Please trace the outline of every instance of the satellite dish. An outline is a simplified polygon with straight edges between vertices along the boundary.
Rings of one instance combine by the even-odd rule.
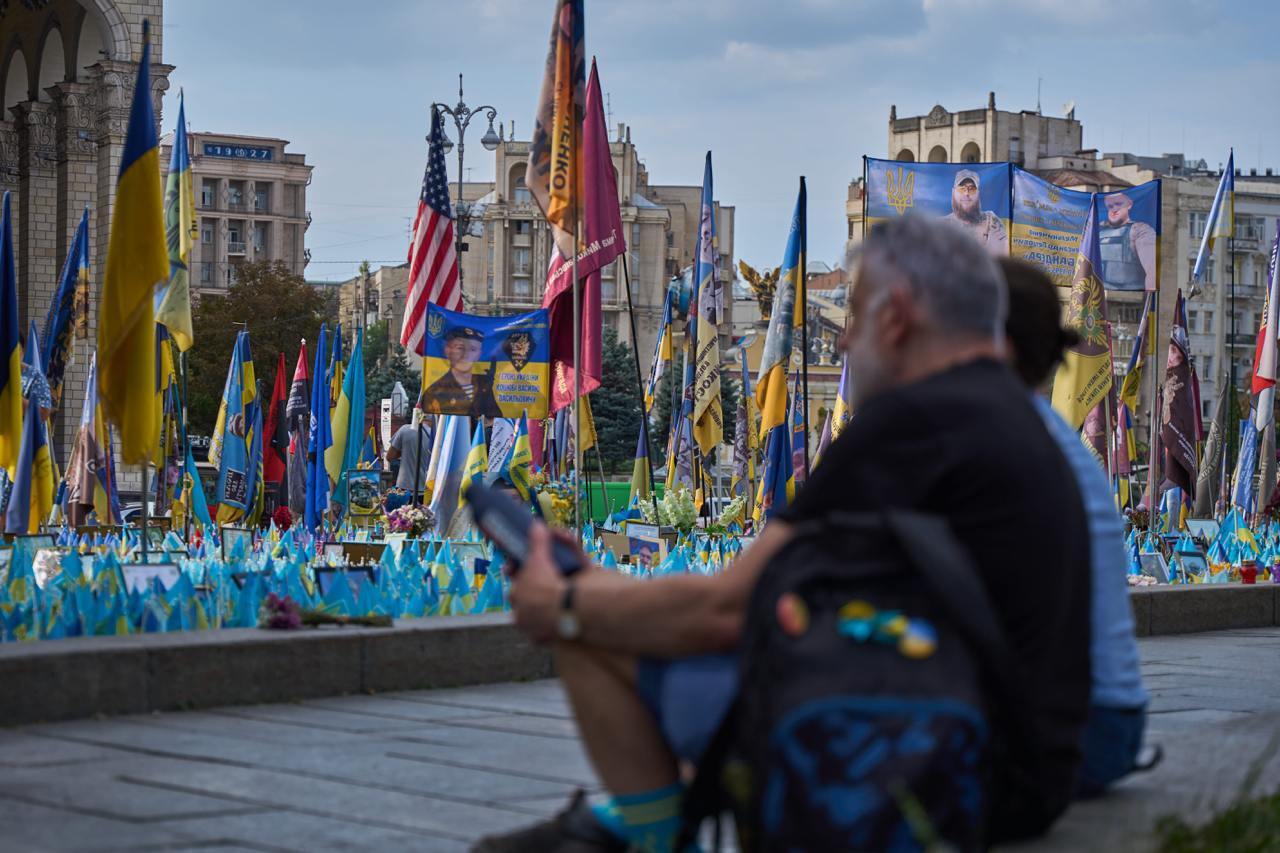
[[[1063,106],[1064,115],[1069,119],[1074,119],[1074,113],[1076,106],[1076,102],[1073,100],[1068,100]]]

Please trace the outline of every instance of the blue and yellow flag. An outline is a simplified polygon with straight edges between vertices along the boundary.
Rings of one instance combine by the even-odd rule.
[[[517,430],[515,441],[504,472],[506,478],[524,500],[531,499],[532,455],[526,414],[521,417]]]
[[[757,520],[761,517],[768,519],[787,506],[795,496],[795,484],[791,450],[791,438],[786,424],[779,424],[770,430],[767,439],[765,463],[758,503],[755,512]]]
[[[254,506],[260,461],[261,441],[256,382],[248,332],[243,331],[238,334],[223,403],[226,413],[223,428],[217,490],[217,520],[219,524],[230,524],[247,517]],[[259,458],[254,457],[255,446]]]
[[[88,287],[89,264],[88,211],[87,206],[83,212],[61,274],[58,290],[47,314],[42,340],[42,352],[44,356],[45,371],[55,408],[60,404],[65,369],[74,332],[87,319],[80,316],[87,307],[78,296]]]
[[[807,408],[801,380],[801,374],[797,371],[794,377],[794,388],[791,399],[789,418],[792,437],[792,456],[793,478],[796,484],[802,484],[807,478],[807,436],[808,432],[807,415]]]
[[[336,485],[334,492],[347,507],[350,503],[347,491],[347,472],[360,466],[363,448],[365,405],[365,388],[363,358],[363,329],[358,331],[336,410],[333,427],[335,449],[340,444],[342,449],[337,476],[333,478]],[[338,437],[339,430],[343,436]]]
[[[723,408],[721,396],[719,339],[720,305],[723,301],[719,294],[718,257],[712,186],[712,159],[708,150],[705,162],[699,233],[695,258],[694,291],[691,302],[694,361],[693,407],[692,412],[693,434],[702,455],[709,455],[723,440]]]
[[[1231,239],[1234,229],[1234,150],[1230,149],[1228,160],[1206,220],[1202,240],[1192,272],[1192,280],[1201,280],[1217,239]]]
[[[1099,277],[1102,266],[1098,229],[1098,199],[1096,193],[1091,200],[1077,257],[1068,312],[1068,322],[1079,334],[1081,342],[1066,351],[1055,378],[1052,395],[1052,406],[1074,430],[1079,430],[1089,412],[1102,401],[1111,388],[1113,380],[1111,354],[1103,285]]]
[[[483,419],[477,419],[470,447],[466,458],[461,490],[465,495],[465,488],[472,483],[483,483],[488,470],[488,454]]]
[[[1143,365],[1145,355],[1154,354],[1154,336],[1152,332],[1152,309],[1155,297],[1154,293],[1144,295],[1144,305],[1130,357],[1118,396],[1119,402],[1135,412],[1138,408]]]
[[[6,191],[3,198],[3,216],[0,222],[0,464],[12,482],[16,472],[23,429],[23,410],[21,388],[22,349],[18,327],[17,283],[13,244],[10,194]]]
[[[649,499],[652,488],[649,464],[647,421],[646,417],[642,416],[633,469],[630,491],[630,498],[632,502]]]
[[[193,517],[198,524],[207,529],[212,529],[212,520],[209,511],[200,475],[193,456],[190,446],[187,446],[183,481],[184,501]]]
[[[673,359],[673,348],[671,324],[673,299],[669,293],[664,298],[664,306],[649,378],[645,388],[644,405],[646,415],[651,412],[658,388]]]
[[[40,406],[33,399],[27,407],[23,425],[23,431],[15,478],[6,513],[5,531],[12,534],[36,533],[49,515],[53,506],[55,485],[44,420],[40,413]],[[28,369],[35,375],[43,372],[36,328],[33,320],[30,327],[26,357]]]
[[[794,329],[799,328],[805,317],[803,272],[805,263],[806,239],[806,188],[802,178],[781,271],[776,289],[754,395],[761,415],[759,436],[763,439],[769,436],[773,429],[787,421],[788,378]]]
[[[849,358],[847,354],[843,357],[841,376],[831,419],[831,440],[838,438],[852,416],[852,385],[850,377],[850,369]]]
[[[104,277],[100,293],[98,331],[99,391],[107,420],[118,428],[122,459],[139,465],[151,459],[159,439],[160,414],[152,380],[155,362],[154,301],[156,285],[168,279],[169,269],[163,216],[158,149],[150,86],[149,24],[144,20],[142,52],[117,184]]]
[[[325,452],[332,442],[329,402],[329,383],[325,367],[327,355],[327,327],[322,324],[317,344],[313,369],[307,455],[307,480],[304,516],[307,529],[313,531],[319,528],[328,509],[330,489],[329,479],[325,467]]]
[[[189,267],[190,255],[197,232],[193,183],[186,126],[184,96],[180,90],[177,129],[175,133],[164,193],[164,219],[169,268],[168,282],[156,292],[155,321],[167,327],[179,350],[185,352],[193,344]]]

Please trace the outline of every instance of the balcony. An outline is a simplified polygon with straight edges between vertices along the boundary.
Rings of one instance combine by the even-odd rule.
[[[272,214],[270,202],[255,202],[253,206],[253,212],[257,214],[266,215]]]
[[[1243,348],[1251,350],[1255,348],[1256,344],[1256,338],[1254,335],[1245,333],[1239,333],[1235,334],[1227,334],[1224,336],[1228,347],[1233,348]]]
[[[216,211],[219,209],[216,199],[208,199],[201,197],[197,203],[197,208],[200,210]]]
[[[238,255],[242,256],[246,254],[246,243],[243,241],[228,241],[227,248],[228,255]]]
[[[242,200],[229,200],[226,206],[226,210],[234,212],[247,212],[248,208],[247,204]]]

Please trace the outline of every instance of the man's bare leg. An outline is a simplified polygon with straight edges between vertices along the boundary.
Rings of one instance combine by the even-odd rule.
[[[636,661],[632,658],[570,643],[558,642],[552,647],[557,674],[565,686],[585,747],[599,777],[611,794],[622,796],[656,790],[674,784],[678,779],[677,761],[661,734],[652,714],[639,697],[636,688]]]

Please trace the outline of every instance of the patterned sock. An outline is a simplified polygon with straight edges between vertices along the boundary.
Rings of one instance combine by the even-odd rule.
[[[593,814],[602,825],[618,838],[646,853],[674,853],[675,838],[681,823],[681,803],[684,790],[682,784],[676,783],[669,786],[638,794],[615,796],[592,807]]]

